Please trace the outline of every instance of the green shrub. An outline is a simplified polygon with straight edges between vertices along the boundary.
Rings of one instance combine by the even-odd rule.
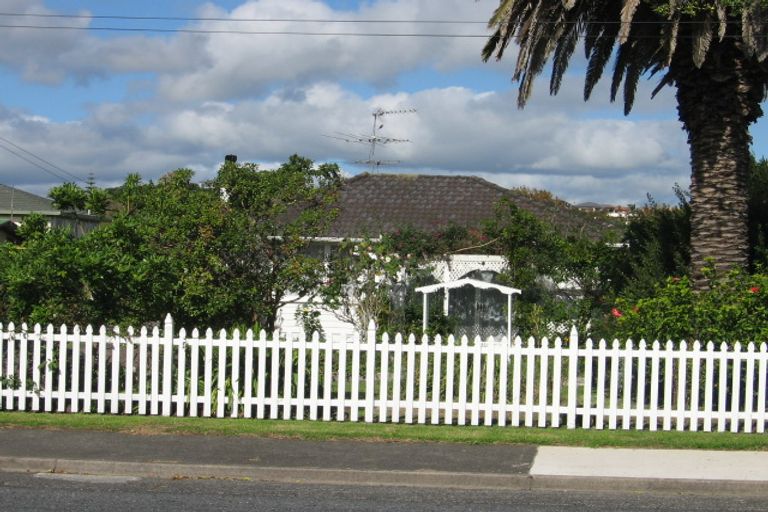
[[[687,341],[742,343],[768,341],[768,274],[758,273],[750,275],[740,271],[733,271],[721,277],[709,270],[709,290],[695,292],[688,277],[671,277],[663,284],[656,287],[653,296],[636,300],[625,298],[618,298],[615,308],[611,309],[613,333],[620,339],[633,339]]]

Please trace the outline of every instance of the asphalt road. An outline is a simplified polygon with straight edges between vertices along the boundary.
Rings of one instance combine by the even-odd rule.
[[[0,473],[0,510],[31,511],[161,510],[166,511],[228,510],[291,511],[438,511],[442,512],[475,510],[482,511],[670,511],[735,512],[766,511],[768,503],[765,498],[718,497],[671,494],[545,491],[478,491],[397,487],[296,485],[227,480],[166,480],[100,476]]]

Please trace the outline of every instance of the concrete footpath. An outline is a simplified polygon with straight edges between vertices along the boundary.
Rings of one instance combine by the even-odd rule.
[[[768,495],[768,452],[726,452],[712,451],[601,449],[512,445],[475,445],[440,443],[324,441],[181,435],[137,435],[118,433],[0,428],[0,471],[41,473],[46,472],[170,478],[232,478],[287,483],[313,483],[351,485],[383,485],[523,490],[544,489],[671,492]]]

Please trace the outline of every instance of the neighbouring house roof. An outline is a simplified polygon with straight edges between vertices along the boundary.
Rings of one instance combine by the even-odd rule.
[[[72,230],[76,237],[82,236],[104,222],[102,216],[94,215],[81,211],[77,212],[57,209],[54,205],[52,200],[38,196],[10,186],[0,185],[0,223],[19,223],[27,216],[33,213],[41,214],[51,227],[66,227]],[[18,241],[15,232],[11,233],[9,224],[3,232],[1,239],[9,241]]]
[[[569,204],[559,200],[538,198],[523,191],[509,190],[475,176],[413,175],[401,174],[372,174],[364,173],[345,180],[338,203],[339,213],[327,232],[328,237],[351,238],[365,236],[375,237],[402,228],[408,227],[428,232],[433,232],[451,225],[467,227],[481,227],[484,221],[494,218],[496,204],[504,197],[509,198],[513,203],[544,221],[552,223],[557,229],[569,234],[582,233],[596,239],[607,225],[585,214]]]
[[[45,214],[55,215],[59,214],[59,210],[53,206],[53,201],[16,188],[0,184],[0,213],[5,214],[13,213],[23,215],[35,212]]]

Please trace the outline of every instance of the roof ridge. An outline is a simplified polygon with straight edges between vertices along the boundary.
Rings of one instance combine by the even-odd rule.
[[[345,179],[351,181],[366,178],[399,178],[403,177],[412,178],[420,178],[435,179],[439,178],[458,179],[466,179],[477,182],[483,185],[505,192],[512,190],[481,177],[467,174],[436,174],[414,173],[374,173],[364,172]]]

